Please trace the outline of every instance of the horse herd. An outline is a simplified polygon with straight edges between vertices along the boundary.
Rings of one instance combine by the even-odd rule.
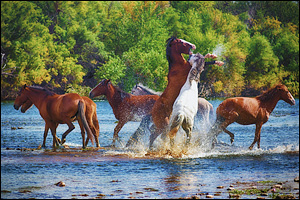
[[[167,39],[166,51],[167,59],[169,64],[168,81],[167,87],[162,93],[158,93],[145,87],[138,85],[133,89],[132,94],[128,93],[113,85],[109,79],[104,79],[94,88],[90,92],[89,97],[81,96],[75,93],[71,93],[60,95],[38,86],[23,86],[14,102],[14,108],[18,110],[21,106],[21,112],[25,113],[33,104],[37,107],[45,123],[44,137],[42,146],[45,147],[46,137],[50,128],[53,138],[53,147],[58,146],[66,141],[66,137],[75,127],[72,122],[78,121],[81,131],[83,149],[87,146],[89,140],[98,147],[100,147],[99,142],[99,124],[96,112],[96,104],[90,99],[104,94],[109,103],[118,122],[114,130],[112,146],[115,146],[115,142],[119,139],[118,134],[124,125],[129,121],[142,121],[136,132],[130,138],[126,145],[129,146],[138,141],[144,129],[150,130],[149,147],[149,151],[153,150],[153,142],[160,135],[165,142],[169,137],[171,146],[171,151],[174,144],[174,138],[180,126],[187,134],[185,145],[188,146],[191,136],[195,116],[200,115],[208,121],[213,111],[212,105],[206,100],[202,98],[198,98],[198,91],[197,84],[200,80],[200,75],[207,65],[214,64],[221,66],[224,63],[220,61],[204,62],[206,58],[214,59],[218,56],[209,53],[204,56],[198,53],[194,55],[191,50],[197,49],[195,45],[181,39],[174,37]],[[295,105],[295,100],[285,85],[279,84],[256,97],[239,97],[229,98],[223,101],[216,109],[216,119],[210,130],[216,137],[223,131],[229,135],[233,143],[235,135],[225,128],[235,122],[243,125],[256,124],[255,139],[248,149],[252,149],[256,142],[259,149],[260,147],[260,134],[262,125],[267,122],[271,113],[279,100],[283,100],[291,105]],[[61,141],[56,135],[56,129],[59,124],[68,124],[68,130],[63,133]],[[190,55],[188,62],[182,54],[186,54]],[[88,135],[85,141],[85,131]]]

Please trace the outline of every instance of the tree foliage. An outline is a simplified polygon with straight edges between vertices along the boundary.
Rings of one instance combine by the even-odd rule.
[[[200,86],[203,92],[202,96],[238,96],[249,89],[259,91],[263,90],[280,82],[286,84],[294,95],[299,95],[299,3],[294,1],[175,1],[168,2],[158,1],[29,1],[1,1],[1,99],[13,98],[22,84],[45,86],[59,93],[74,92],[87,95],[90,89],[104,78],[110,79],[126,91],[130,91],[133,86],[140,82],[156,90],[163,91],[167,84],[168,65],[165,53],[166,40],[173,35],[195,44],[198,49],[194,51],[202,54],[213,53],[218,54],[218,59],[225,62],[224,66],[209,66],[201,75]]]

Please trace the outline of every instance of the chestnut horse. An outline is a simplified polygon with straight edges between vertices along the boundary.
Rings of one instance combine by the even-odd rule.
[[[118,134],[122,127],[129,121],[141,121],[144,116],[149,115],[152,108],[154,104],[159,97],[158,95],[145,95],[137,96],[127,93],[123,91],[119,88],[114,86],[110,80],[103,79],[96,87],[92,89],[89,95],[90,98],[97,97],[95,96],[105,95],[107,99],[113,110],[114,115],[119,122],[118,123],[114,130],[113,141],[112,146],[114,146],[117,138],[118,140]]]
[[[86,106],[85,100],[80,96],[78,94],[72,93],[61,95],[59,95],[44,88],[36,86],[28,86],[24,85],[21,89],[14,103],[14,107],[17,111],[22,105],[21,112],[26,111],[26,107],[31,108],[30,102],[34,104],[38,109],[41,115],[45,122],[44,139],[42,147],[45,147],[45,140],[50,128],[53,138],[53,147],[58,146],[60,142],[56,135],[56,129],[59,124],[67,124],[69,128],[63,135],[62,140],[63,141],[66,135],[70,132],[75,128],[72,122],[77,119],[80,126],[81,130],[86,130],[89,139],[93,142],[93,138],[91,130],[87,122],[85,114]],[[85,146],[85,136],[84,131],[82,135],[83,145],[83,149]]]
[[[151,128],[150,143],[150,149],[151,149],[154,141],[160,134],[165,133],[169,123],[169,118],[172,111],[173,104],[175,100],[179,94],[181,88],[185,82],[188,74],[191,68],[191,66],[185,59],[182,54],[192,54],[191,49],[196,49],[196,46],[184,40],[172,37],[167,40],[166,50],[166,54],[169,65],[169,70],[167,78],[168,78],[168,83],[166,88],[154,105],[151,112],[153,123],[154,123]]]
[[[251,150],[256,142],[259,149],[260,147],[260,138],[261,128],[263,124],[267,122],[271,113],[277,104],[278,100],[283,100],[287,103],[291,105],[295,105],[295,101],[293,97],[285,85],[279,84],[274,87],[266,91],[260,95],[252,98],[250,97],[241,97],[229,98],[223,101],[218,107],[216,111],[217,119],[211,130],[217,135],[223,131],[230,135],[232,143],[234,140],[234,134],[227,130],[226,127],[232,123],[237,122],[238,124],[245,125],[255,124],[256,126],[255,137],[253,142],[249,148]]]
[[[99,140],[99,124],[96,112],[96,104],[89,98],[85,96],[82,96],[86,104],[86,110],[85,115],[89,126],[94,136],[96,143],[96,147],[100,147]],[[21,112],[24,113],[30,108],[32,107],[33,103],[28,99],[21,107]],[[57,136],[57,140],[62,144],[65,142],[65,138],[62,143],[61,141]],[[85,146],[87,146],[89,138],[87,138],[86,141]],[[85,134],[84,129],[82,129],[81,132],[81,134]],[[44,144],[46,140],[46,137],[44,134]]]

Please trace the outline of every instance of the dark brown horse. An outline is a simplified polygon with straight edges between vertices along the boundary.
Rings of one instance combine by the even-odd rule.
[[[28,109],[34,104],[38,109],[42,117],[45,121],[44,141],[42,146],[45,147],[45,141],[50,128],[53,138],[53,147],[59,146],[60,141],[56,135],[56,129],[59,124],[67,124],[69,128],[63,135],[62,140],[63,141],[67,134],[72,131],[76,127],[71,123],[77,119],[78,120],[81,130],[86,130],[89,139],[93,142],[93,138],[92,133],[85,116],[86,106],[85,100],[80,96],[78,94],[72,93],[61,95],[59,95],[44,88],[39,87],[35,86],[28,86],[24,85],[21,89],[14,103],[14,107],[17,111],[21,105],[22,106],[21,111],[24,112]],[[83,143],[83,147],[85,147],[85,136],[84,131],[82,135]]]
[[[116,87],[112,84],[110,80],[103,79],[96,87],[92,89],[89,95],[90,98],[97,97],[95,96],[105,95],[107,99],[113,110],[114,115],[119,122],[118,123],[114,130],[113,141],[113,147],[115,144],[115,142],[118,138],[118,134],[122,127],[129,121],[141,121],[144,116],[149,115],[152,108],[154,104],[159,97],[158,95],[145,95],[137,96],[124,92],[120,88]]]
[[[256,126],[255,137],[253,142],[249,148],[251,150],[256,142],[259,149],[260,147],[260,138],[261,128],[263,124],[267,122],[271,113],[277,104],[278,100],[283,100],[287,103],[291,105],[295,105],[295,101],[293,97],[285,85],[279,84],[260,95],[252,98],[248,97],[241,97],[229,98],[223,101],[218,107],[216,111],[217,119],[211,130],[217,135],[223,131],[230,135],[232,143],[234,140],[234,134],[227,130],[226,127],[232,123],[237,122],[238,124],[245,125],[255,124]]]
[[[172,111],[173,104],[179,93],[181,88],[185,82],[188,74],[191,68],[191,66],[185,59],[182,54],[192,54],[191,49],[196,49],[195,45],[181,39],[174,37],[167,39],[166,52],[167,59],[169,63],[169,70],[167,78],[168,78],[168,84],[166,88],[154,105],[151,112],[152,118],[154,124],[151,128],[150,143],[150,148],[152,148],[153,143],[156,138],[161,134],[165,132],[168,126],[169,122],[169,118]]]

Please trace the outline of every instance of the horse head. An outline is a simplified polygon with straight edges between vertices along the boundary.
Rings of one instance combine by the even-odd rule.
[[[24,113],[30,108],[32,107],[33,103],[32,104],[31,100],[28,99],[25,103],[22,104],[21,108],[21,112]]]
[[[103,79],[97,86],[93,88],[89,94],[90,99],[91,98],[102,95],[106,95],[107,91],[107,87],[109,83],[110,85],[110,79]]]
[[[189,78],[191,82],[193,80],[200,81],[200,75],[204,69],[205,63],[205,57],[199,53],[195,54],[193,54],[189,57],[188,62],[192,65],[192,69],[190,71],[190,76]]]
[[[17,111],[20,107],[21,106],[27,101],[29,100],[27,96],[24,91],[25,91],[27,87],[26,84],[25,84],[18,93],[18,95],[16,99],[15,98],[14,107]]]
[[[289,92],[287,87],[285,85],[281,84],[280,84],[276,86],[275,85],[275,89],[280,93],[280,99],[291,105],[295,105],[295,100],[291,93]]]
[[[191,49],[192,50],[195,50],[196,48],[197,47],[193,44],[184,40],[176,38],[177,37],[172,36],[165,42],[167,42],[166,49],[166,53],[167,59],[169,63],[169,66],[173,61],[174,58],[175,60],[175,56],[181,56],[182,53],[191,55],[192,53]]]

